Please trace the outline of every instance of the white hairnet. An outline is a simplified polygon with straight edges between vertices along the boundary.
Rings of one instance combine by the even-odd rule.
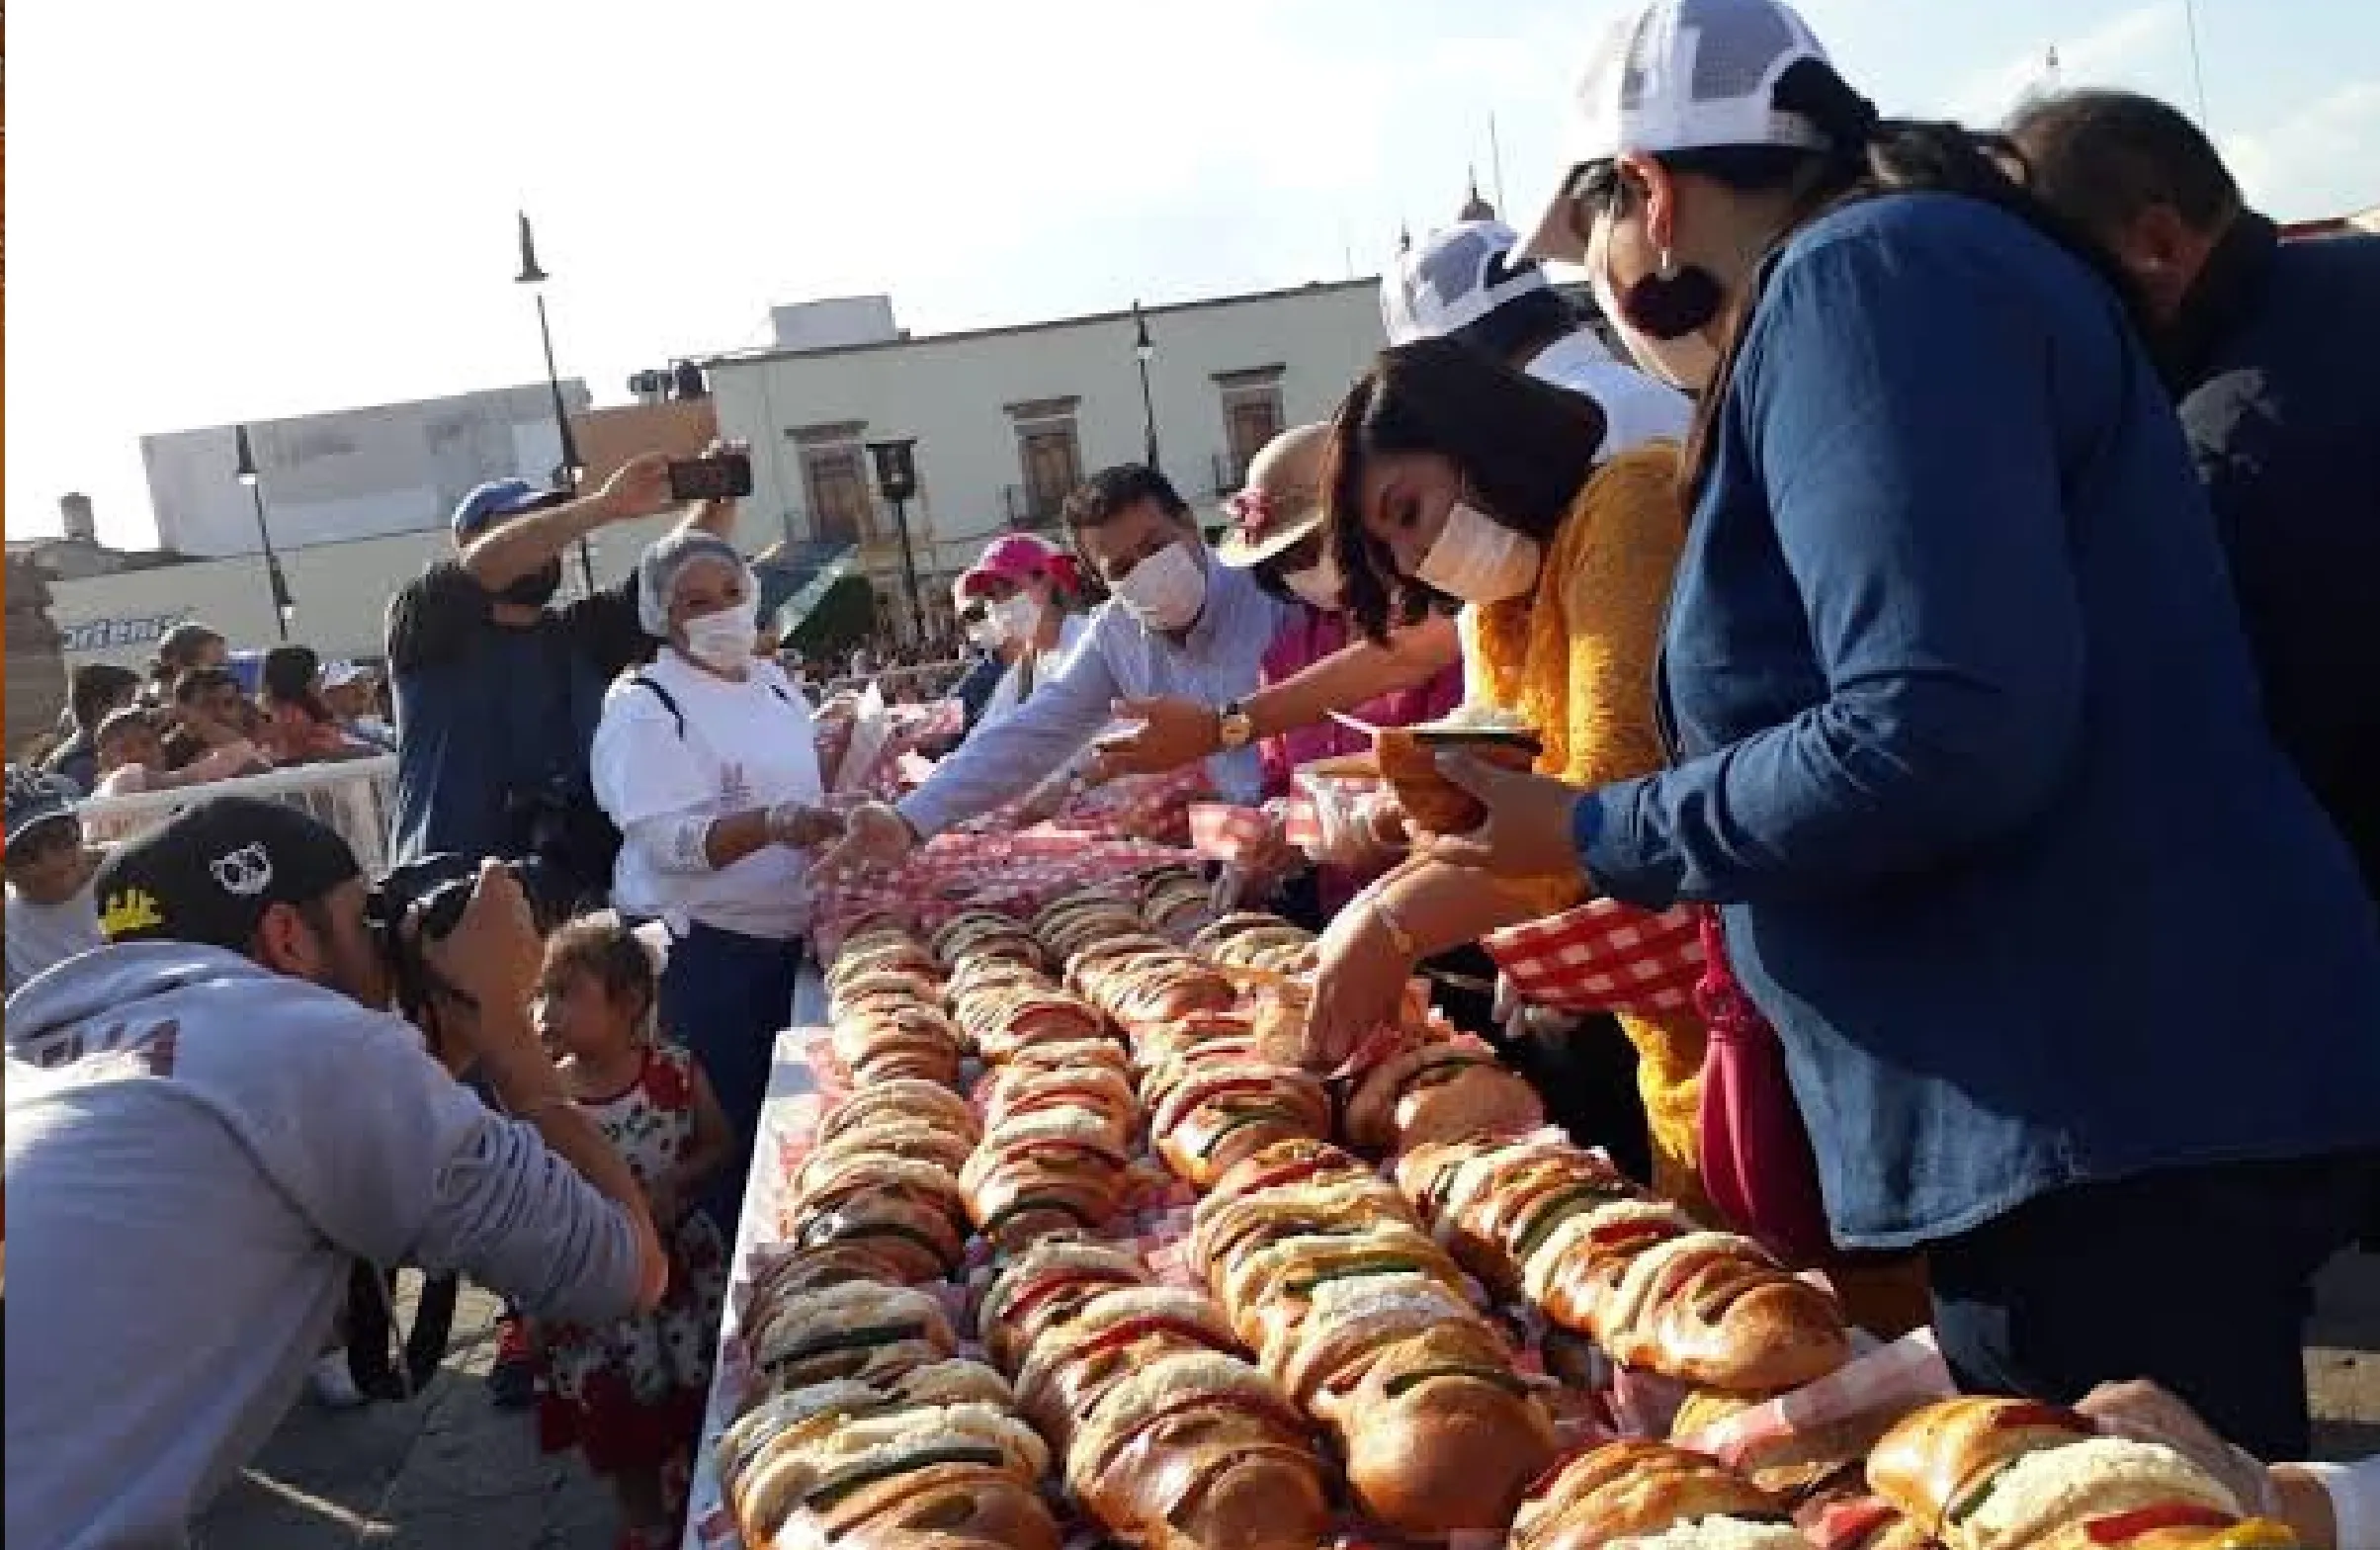
[[[743,558],[728,541],[701,530],[673,532],[650,546],[640,559],[638,571],[639,624],[646,634],[660,640],[668,636],[668,613],[678,578],[689,564],[702,560],[721,560],[742,572],[749,594],[757,596],[757,583]]]

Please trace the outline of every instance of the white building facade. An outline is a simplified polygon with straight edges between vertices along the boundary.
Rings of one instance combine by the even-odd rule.
[[[518,475],[544,482],[561,460],[551,388],[543,383],[432,399],[248,423],[275,549],[295,549],[441,528],[464,493],[484,480]],[[144,436],[141,447],[160,546],[195,558],[255,554],[259,548],[257,517],[250,491],[235,480],[234,428],[222,426]],[[573,412],[589,407],[590,397],[582,382],[563,383],[564,402]]]
[[[1055,525],[1062,498],[1096,469],[1147,456],[1138,322],[1149,332],[1148,386],[1161,469],[1205,520],[1240,478],[1246,460],[1281,428],[1326,417],[1384,343],[1374,279],[1079,318],[912,338],[899,331],[881,297],[778,308],[777,331],[795,347],[705,359],[721,434],[751,443],[756,489],[740,511],[737,546],[754,555],[784,540],[855,543],[889,620],[906,620],[894,512],[879,493],[866,443],[912,439],[919,489],[907,510],[921,593],[931,615],[942,613],[950,581],[995,532]],[[456,501],[484,478],[545,477],[559,459],[549,388],[543,385],[250,425],[272,535],[295,605],[290,637],[331,657],[379,654],[388,596],[452,547],[445,524]],[[172,623],[202,618],[245,648],[278,641],[249,491],[236,481],[229,426],[142,439],[162,545],[201,560],[50,583],[65,662],[143,662]],[[589,546],[597,584],[616,582],[675,518],[664,515],[600,531]],[[567,593],[583,585],[575,548],[564,561]],[[584,409],[584,388],[569,383],[566,401]]]
[[[993,533],[1054,525],[1065,494],[1101,467],[1146,459],[1148,432],[1138,350],[1141,326],[1148,333],[1147,407],[1152,411],[1159,467],[1203,517],[1240,481],[1248,458],[1281,428],[1326,417],[1384,345],[1375,278],[1021,325],[911,337],[892,327],[889,306],[881,314],[883,338],[831,346],[769,350],[705,359],[722,435],[750,442],[757,486],[742,515],[746,547],[780,538],[855,542],[880,591],[897,595],[900,559],[893,510],[878,491],[867,444],[911,439],[919,491],[907,506],[910,537],[922,585],[938,596]]]

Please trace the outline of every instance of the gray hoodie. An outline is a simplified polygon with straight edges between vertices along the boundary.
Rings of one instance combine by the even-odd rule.
[[[258,1447],[289,1408],[342,1302],[351,1257],[467,1272],[536,1315],[604,1322],[632,1312],[639,1277],[631,1218],[545,1147],[533,1128],[494,1114],[432,1060],[409,1023],[215,948],[143,942],[90,952],[33,983],[6,1004],[5,1186],[14,1214],[16,1310],[6,1318],[7,1539],[33,1549],[181,1545],[188,1521]]]

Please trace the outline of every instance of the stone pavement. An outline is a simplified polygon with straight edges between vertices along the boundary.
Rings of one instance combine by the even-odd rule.
[[[550,1458],[538,1452],[532,1417],[495,1411],[480,1380],[493,1356],[495,1302],[484,1293],[467,1286],[457,1317],[454,1348],[441,1378],[410,1404],[332,1414],[302,1400],[250,1469],[200,1523],[199,1550],[606,1550],[618,1536],[608,1492],[573,1455]],[[2380,1255],[2343,1260],[2326,1277],[2307,1355],[2318,1420],[2317,1451],[2327,1458],[2349,1459],[2380,1452]],[[400,1327],[410,1327],[413,1276],[402,1277]]]
[[[482,1381],[494,1354],[496,1300],[467,1283],[458,1308],[449,1358],[441,1375],[413,1401],[333,1413],[303,1398],[244,1475],[219,1499],[198,1526],[198,1550],[610,1550],[619,1534],[609,1491],[574,1454],[546,1456],[538,1449],[534,1413],[496,1411]],[[399,1329],[410,1329],[416,1276],[400,1276]]]

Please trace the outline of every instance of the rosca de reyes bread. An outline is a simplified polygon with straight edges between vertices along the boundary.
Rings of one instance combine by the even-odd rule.
[[[1738,1392],[1767,1392],[1801,1386],[1840,1367],[1849,1357],[1848,1322],[1831,1292],[1785,1269],[1755,1242],[1740,1235],[1705,1232],[1679,1208],[1645,1196],[1604,1160],[1558,1136],[1527,1135],[1417,1147],[1398,1164],[1398,1183],[1435,1233],[1491,1286],[1519,1289],[1560,1326],[1589,1335],[1619,1361],[1702,1386]]]
[[[1417,826],[1436,833],[1468,833],[1486,820],[1486,809],[1474,796],[1445,778],[1436,763],[1439,753],[1458,751],[1507,769],[1529,770],[1543,749],[1540,737],[1515,720],[1484,707],[1462,721],[1453,719],[1424,727],[1385,728],[1375,731],[1374,751],[1380,770],[1406,814]]]
[[[1876,1494],[1951,1550],[2211,1550],[2216,1545],[2286,1545],[2286,1528],[2242,1520],[2240,1505],[2227,1489],[2170,1447],[2101,1434],[2087,1418],[2061,1408],[2018,1400],[1970,1397],[1942,1402],[1915,1411],[1884,1435],[1870,1455],[1866,1473]]]
[[[1720,1550],[1793,1550],[1802,1543],[1781,1503],[1715,1459],[1658,1442],[1626,1439],[1591,1447],[1568,1456],[1527,1487],[1507,1539],[1511,1550],[1610,1550],[1619,1546],[1660,1545],[1666,1550],[1703,1545]]]

